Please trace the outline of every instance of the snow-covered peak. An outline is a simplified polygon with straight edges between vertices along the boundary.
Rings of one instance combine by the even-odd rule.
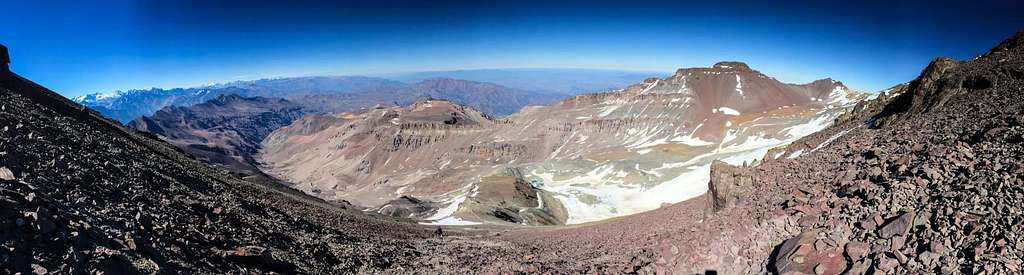
[[[103,101],[107,101],[115,99],[120,97],[125,93],[121,91],[113,91],[115,92],[99,93],[95,93],[79,96],[72,98],[72,100],[78,103],[96,102]]]

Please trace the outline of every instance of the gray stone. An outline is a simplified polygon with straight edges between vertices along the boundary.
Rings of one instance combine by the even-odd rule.
[[[889,222],[882,226],[879,232],[880,237],[885,238],[890,238],[897,235],[906,235],[909,231],[914,220],[915,212],[911,211],[912,212],[905,213],[899,216],[895,219]]]

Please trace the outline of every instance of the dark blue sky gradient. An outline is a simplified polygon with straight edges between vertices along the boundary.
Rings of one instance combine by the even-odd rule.
[[[207,83],[278,76],[375,74],[391,72],[491,68],[599,68],[670,72],[679,67],[708,66],[723,59],[748,62],[752,67],[787,82],[804,82],[829,77],[844,81],[852,88],[873,91],[912,79],[936,55],[965,59],[987,50],[1005,37],[1024,27],[1024,4],[1020,1],[817,1],[800,3],[775,1],[715,2],[576,1],[553,3],[522,1],[378,1],[353,2],[313,1],[2,1],[3,11],[0,21],[0,41],[11,49],[13,70],[69,96],[133,88],[194,86]]]

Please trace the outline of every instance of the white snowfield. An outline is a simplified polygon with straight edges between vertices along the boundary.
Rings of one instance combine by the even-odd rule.
[[[629,128],[615,135],[616,140],[622,140],[625,147],[636,153],[634,157],[584,164],[568,161],[552,160],[527,167],[527,177],[544,181],[543,189],[552,193],[568,210],[568,224],[586,223],[653,210],[668,204],[676,203],[702,195],[707,191],[711,161],[718,160],[734,165],[750,165],[762,161],[771,149],[787,145],[803,137],[827,128],[847,108],[857,102],[848,97],[848,90],[839,86],[825,98],[817,100],[829,104],[820,108],[808,110],[809,115],[776,117],[763,113],[752,113],[757,118],[746,122],[729,120],[721,121],[725,134],[719,139],[706,141],[696,134],[706,124],[680,128],[671,125],[653,123]],[[597,117],[606,118],[616,114],[638,117],[647,111],[647,105],[625,106],[618,104],[604,107]],[[686,156],[676,156],[662,152],[659,148],[681,145],[696,149],[699,154]],[[713,113],[733,117],[742,115],[740,111],[727,107],[712,108]],[[554,154],[573,152],[563,143]],[[742,80],[738,75],[736,91],[742,93]],[[806,152],[800,151],[784,156],[790,158],[797,157]],[[656,82],[641,91],[649,92]],[[783,157],[780,153],[768,158]],[[577,138],[571,135],[569,140]]]
[[[529,177],[540,179],[546,184],[541,188],[552,193],[569,211],[568,224],[584,223],[653,210],[667,204],[676,203],[704,194],[707,190],[711,161],[718,160],[734,165],[749,165],[764,159],[770,149],[786,145],[802,137],[826,128],[842,112],[836,109],[824,109],[802,120],[781,120],[770,123],[756,120],[727,127],[725,137],[718,141],[707,141],[693,135],[703,124],[698,125],[687,134],[661,137],[661,130],[655,127],[640,129],[630,129],[626,134],[637,137],[636,141],[625,146],[636,150],[638,157],[602,162],[580,170],[571,165],[565,165],[556,160],[530,167]],[[683,145],[696,148],[709,147],[710,151],[694,156],[681,158],[662,155],[655,148],[668,145]],[[726,108],[718,108],[719,112],[728,113],[739,112]],[[800,156],[798,152],[786,157]]]
[[[447,203],[445,207],[439,209],[431,216],[425,219],[427,222],[420,222],[420,224],[433,225],[473,225],[482,224],[479,222],[469,221],[453,216],[458,210],[460,205],[468,199],[468,197],[475,194],[478,188],[477,186],[474,186],[472,192],[467,193],[457,196]]]
[[[611,165],[603,165],[585,173],[570,178],[558,179],[576,173],[561,173],[550,171],[533,170],[531,175],[542,179],[545,183],[544,190],[553,192],[558,200],[570,211],[567,224],[576,224],[602,220],[613,217],[627,215],[656,209],[667,203],[676,203],[705,193],[710,169],[710,165],[688,166],[674,176],[665,176],[660,183],[650,187],[638,186],[626,183],[626,178],[630,173],[616,168]],[[638,173],[643,171],[631,172]]]

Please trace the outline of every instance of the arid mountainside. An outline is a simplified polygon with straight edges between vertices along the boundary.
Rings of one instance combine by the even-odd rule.
[[[276,272],[281,273],[355,273],[394,267],[408,255],[415,255],[415,239],[426,240],[434,233],[428,229],[414,229],[407,224],[379,219],[302,195],[271,182],[245,182],[224,171],[191,159],[171,145],[134,132],[23,78],[4,70],[0,74],[0,248],[0,273],[9,274],[79,274],[94,273],[119,274]]]
[[[168,106],[150,116],[142,117],[132,121],[126,126],[154,134],[206,162],[225,165],[236,171],[247,171],[258,174],[257,164],[253,156],[258,153],[260,143],[273,131],[290,123],[308,113],[302,106],[284,99],[272,98],[249,98],[236,95],[223,95],[209,101],[189,107]]]
[[[735,164],[758,162],[773,147],[781,146],[829,125],[837,116],[867,95],[851,91],[837,81],[825,79],[802,85],[784,84],[738,62],[721,62],[710,68],[681,69],[666,79],[651,79],[619,91],[575,96],[548,107],[530,107],[508,117],[494,120],[470,115],[466,108],[446,101],[422,101],[407,107],[380,108],[367,113],[309,116],[275,132],[265,140],[262,158],[268,172],[277,175],[309,194],[330,200],[344,200],[389,211],[391,200],[408,196],[425,202],[414,208],[431,212],[410,215],[439,223],[507,222],[520,223],[579,223],[642,212],[705,193],[709,164],[717,158]],[[478,202],[495,200],[487,195],[525,193],[501,206]],[[508,192],[481,192],[489,186],[499,186]],[[537,220],[532,211],[549,218]]]
[[[5,273],[284,273],[594,273],[693,274],[715,269],[719,274],[1019,274],[1024,266],[1024,238],[1018,230],[1024,221],[1024,36],[1022,31],[978,58],[964,61],[937,58],[917,79],[889,90],[886,96],[861,102],[833,125],[792,142],[781,151],[782,158],[768,158],[756,166],[742,167],[716,161],[710,165],[709,193],[643,213],[598,222],[559,227],[526,227],[487,225],[440,227],[401,222],[331,204],[268,182],[245,182],[222,170],[191,159],[167,143],[133,132],[10,72],[0,71],[0,245],[0,269]],[[439,116],[462,117],[467,128],[473,111]],[[520,177],[513,168],[505,177]],[[406,197],[409,205],[423,203]]]
[[[344,112],[365,112],[375,106],[393,106],[397,104],[411,104],[417,100],[433,98],[444,98],[483,110],[506,115],[528,105],[549,104],[555,99],[551,96],[511,89],[494,84],[442,78],[429,79],[408,87],[398,87],[362,92],[330,92],[339,87],[356,86],[349,89],[369,89],[368,84],[356,85],[348,78],[315,78],[287,79],[277,81],[245,82],[224,84],[226,89],[244,94],[263,94],[275,96],[295,95],[289,99],[241,96],[236,94],[220,95],[206,102],[186,107],[170,105],[148,116],[138,118],[128,123],[129,127],[154,134],[207,162],[225,165],[234,171],[250,174],[259,173],[256,157],[263,139],[272,131],[289,124],[303,115]],[[281,87],[287,85],[298,85],[291,88]]]

